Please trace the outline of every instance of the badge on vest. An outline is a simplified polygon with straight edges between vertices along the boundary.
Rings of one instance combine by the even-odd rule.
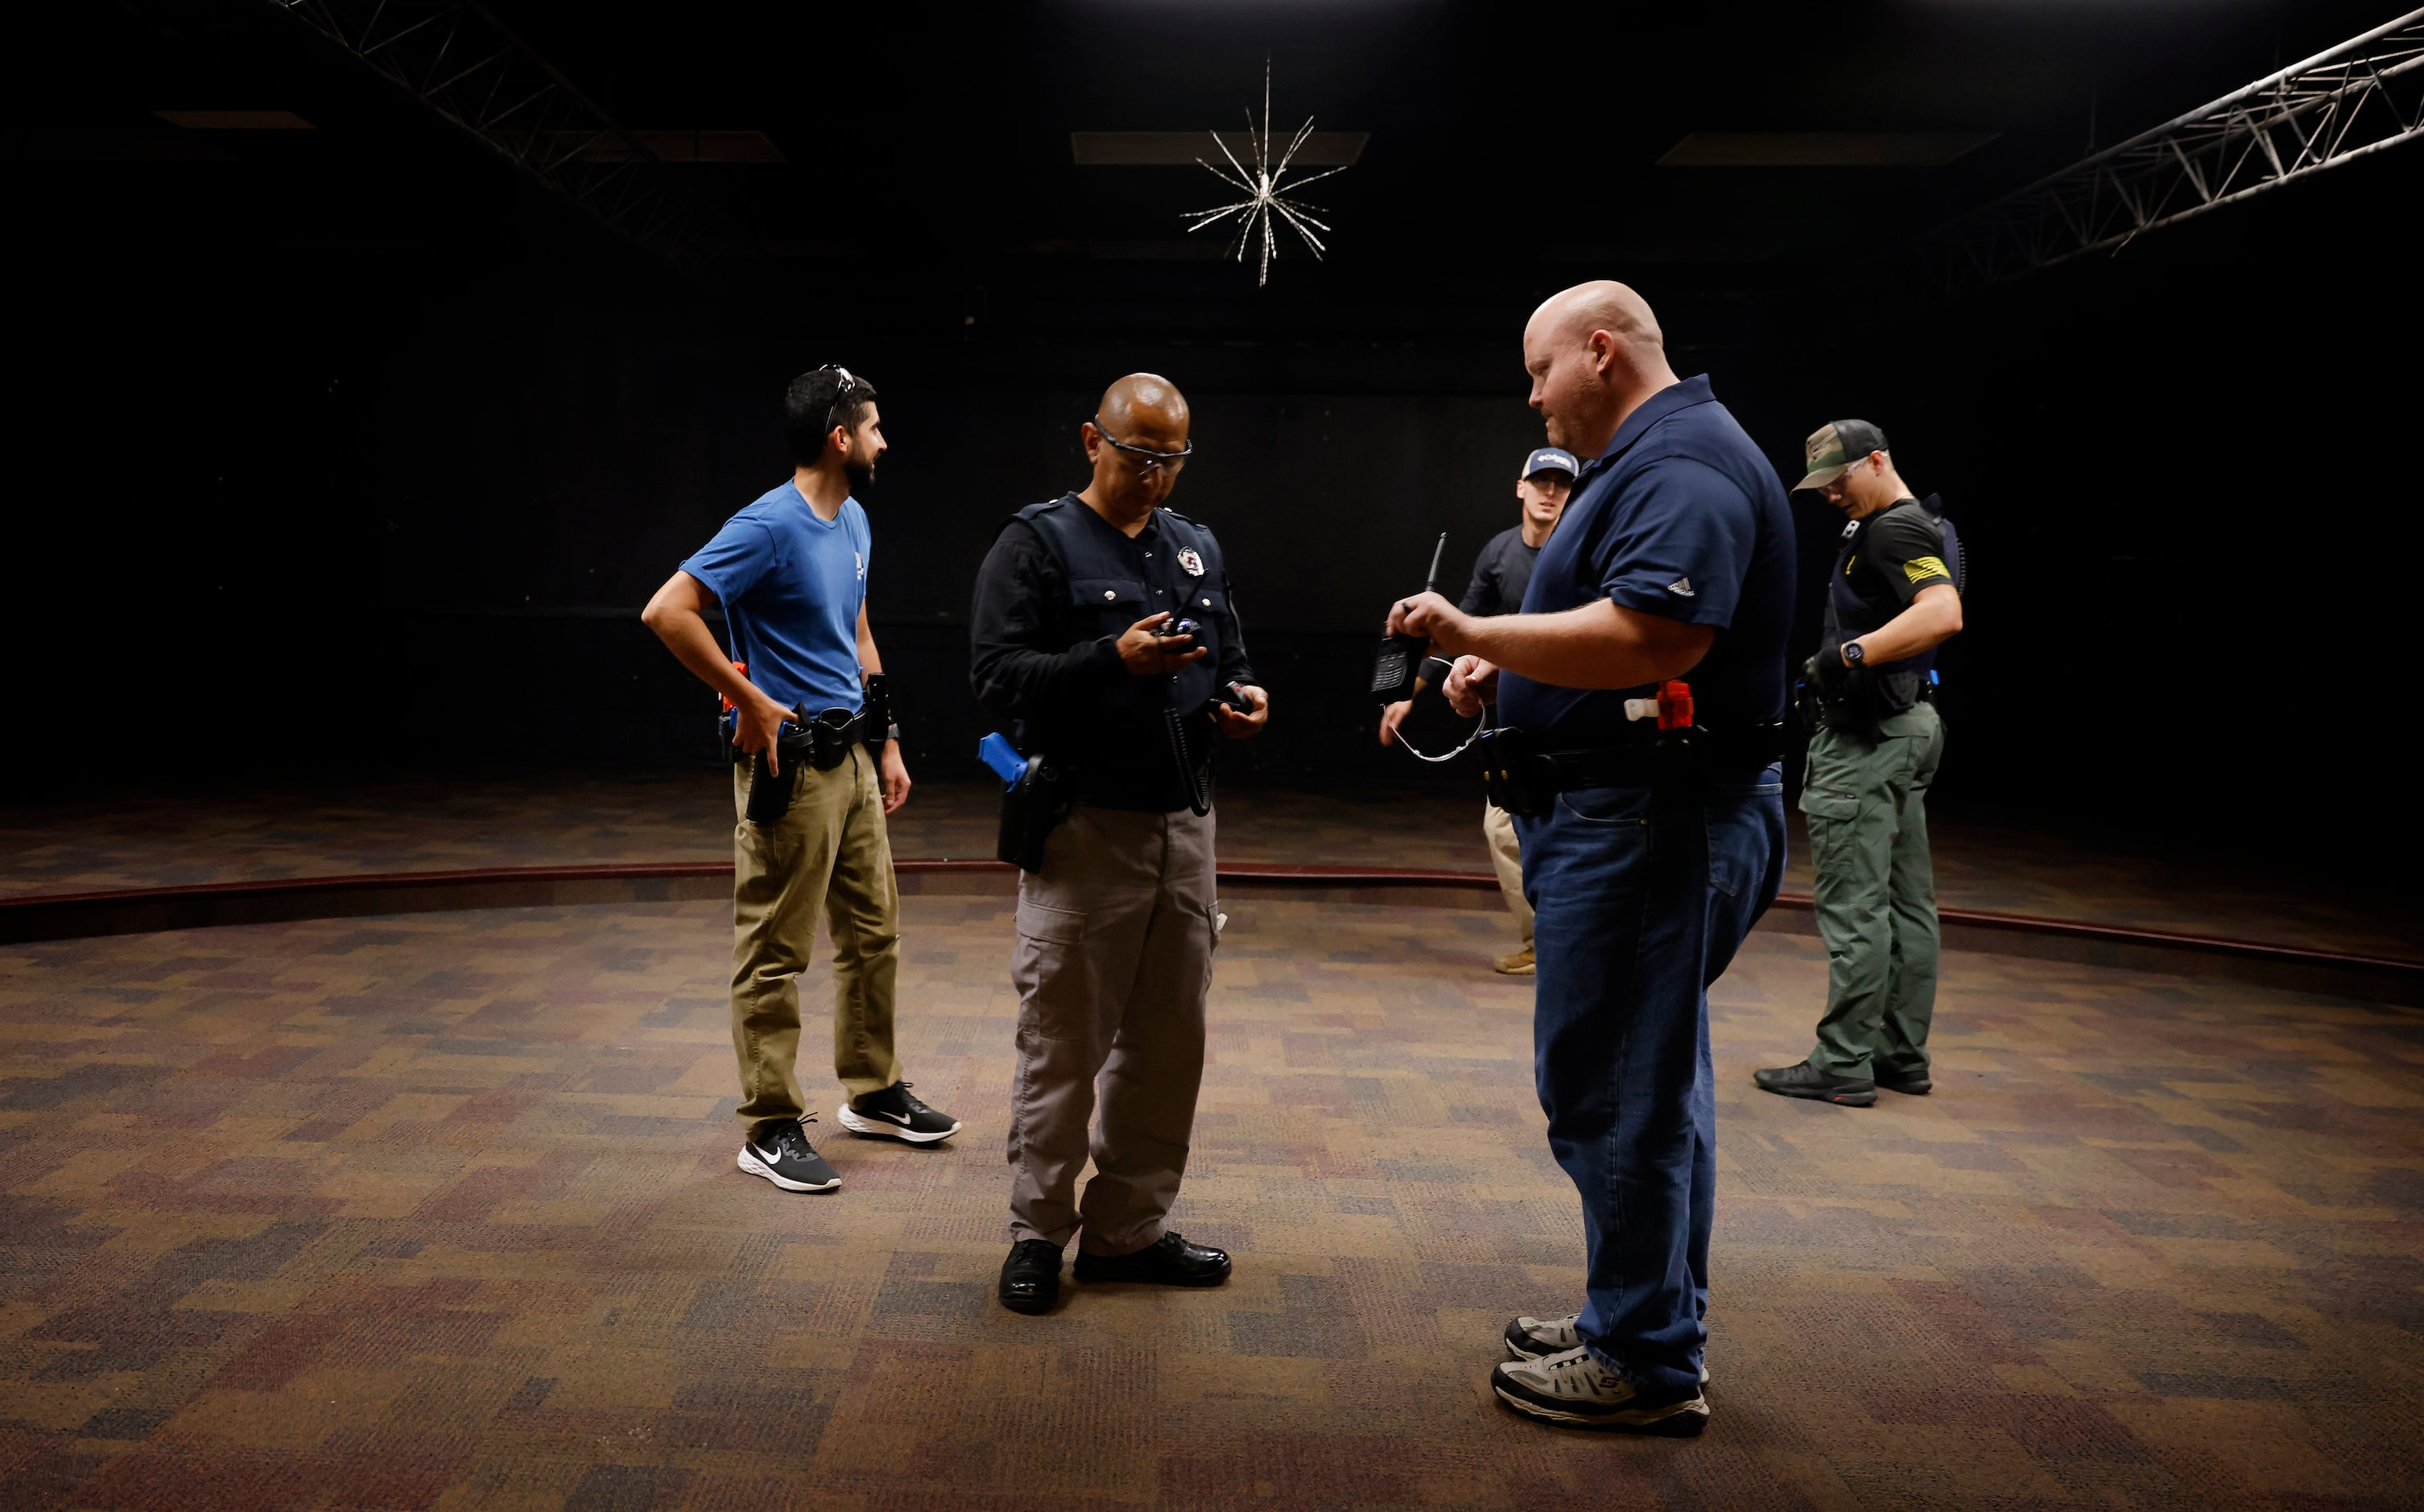
[[[1203,558],[1197,550],[1191,548],[1183,548],[1177,553],[1177,560],[1182,567],[1191,576],[1201,577],[1204,572],[1205,566]]]

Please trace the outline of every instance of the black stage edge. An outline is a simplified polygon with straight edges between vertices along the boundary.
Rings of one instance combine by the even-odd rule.
[[[731,867],[722,862],[592,865],[331,876],[0,899],[0,945],[316,918],[517,907],[722,899],[729,896]],[[2254,985],[2424,1007],[2424,962],[1969,910],[1940,910],[1945,948],[2247,981]],[[1497,883],[1490,872],[1245,864],[1219,870],[1223,888],[1264,899],[1313,899],[1395,906],[1499,907]],[[998,861],[901,859],[894,866],[903,894],[1006,893],[1015,889],[1015,871]],[[1817,932],[1809,897],[1786,893],[1762,922],[1761,928],[1806,935]]]

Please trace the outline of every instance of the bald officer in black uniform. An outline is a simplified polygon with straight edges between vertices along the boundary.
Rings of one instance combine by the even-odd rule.
[[[1206,1286],[1224,1282],[1232,1266],[1225,1251],[1187,1242],[1164,1223],[1184,1174],[1204,1053],[1204,1008],[1219,930],[1208,763],[1215,742],[1260,733],[1268,706],[1247,660],[1219,543],[1207,528],[1161,507],[1192,449],[1188,403],[1169,380],[1140,373],[1114,382],[1080,435],[1093,475],[1085,489],[1023,510],[1003,528],[979,574],[972,613],[972,684],[981,705],[1010,724],[1017,750],[1065,774],[1070,810],[1045,839],[1039,867],[1022,872],[1012,976],[1022,994],[1008,1158],[1015,1170],[1000,1301],[1014,1312],[1044,1313],[1056,1303],[1063,1248],[1078,1237],[1077,1280]],[[1076,1180],[1091,1154],[1096,1173],[1078,1199]],[[1101,1119],[1089,1138],[1099,1077]]]

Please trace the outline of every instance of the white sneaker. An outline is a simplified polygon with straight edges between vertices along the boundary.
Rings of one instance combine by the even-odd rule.
[[[1508,1324],[1503,1335],[1505,1345],[1511,1359],[1519,1361],[1537,1361],[1547,1355],[1576,1348],[1582,1345],[1577,1327],[1579,1318],[1578,1313],[1558,1318],[1545,1319],[1526,1315],[1517,1317]]]
[[[1648,1396],[1628,1381],[1603,1366],[1580,1346],[1534,1361],[1502,1362],[1493,1368],[1491,1383],[1496,1395],[1510,1408],[1547,1423],[1567,1427],[1678,1437],[1698,1436],[1705,1427],[1711,1413],[1697,1385],[1684,1393]]]
[[[1582,1343],[1578,1329],[1579,1313],[1553,1319],[1520,1316],[1510,1322],[1504,1333],[1503,1340],[1510,1358],[1519,1361],[1537,1361],[1547,1355],[1579,1347]],[[1704,1362],[1699,1373],[1699,1382],[1704,1387],[1710,1383],[1710,1374]]]

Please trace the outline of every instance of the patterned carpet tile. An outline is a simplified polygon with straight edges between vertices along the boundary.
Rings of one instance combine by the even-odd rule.
[[[840,1192],[789,1197],[735,1171],[724,909],[682,903],[336,920],[19,947],[0,955],[0,1497],[11,1509],[624,1508],[1841,1506],[2376,1507],[2424,1500],[2424,1012],[2081,966],[1957,954],[1948,960],[1935,1095],[1853,1111],[1760,1095],[1748,1071],[1801,1055],[1826,972],[1815,940],[1762,932],[1715,992],[1721,1169],[1710,1434],[1689,1444],[1562,1436],[1497,1409],[1484,1385],[1506,1317],[1577,1305],[1581,1223],[1530,1091],[1529,984],[1487,972],[1503,915],[1234,900],[1214,989],[1212,1055],[1179,1228],[1237,1254],[1235,1281],[1212,1293],[1077,1285],[1054,1315],[1017,1318],[990,1300],[1003,1240],[1011,1027],[1005,899],[907,899],[902,1032],[909,1075],[968,1130],[936,1150],[854,1139],[833,1129],[820,1011],[805,1057]]]
[[[0,809],[0,896],[343,874],[613,862],[729,862],[732,820],[728,782],[720,772],[644,772],[388,780],[359,788],[231,788]],[[1939,895],[1944,905],[2423,960],[2415,889],[2397,894],[2111,842],[2097,847],[2016,827],[1938,820],[1933,827]],[[1230,861],[1487,870],[1477,789],[1426,788],[1313,791],[1240,784],[1220,796],[1221,852]],[[984,780],[923,780],[890,825],[895,854],[904,857],[990,857],[995,851],[996,790]],[[1809,892],[1808,847],[1795,813],[1786,888]]]

